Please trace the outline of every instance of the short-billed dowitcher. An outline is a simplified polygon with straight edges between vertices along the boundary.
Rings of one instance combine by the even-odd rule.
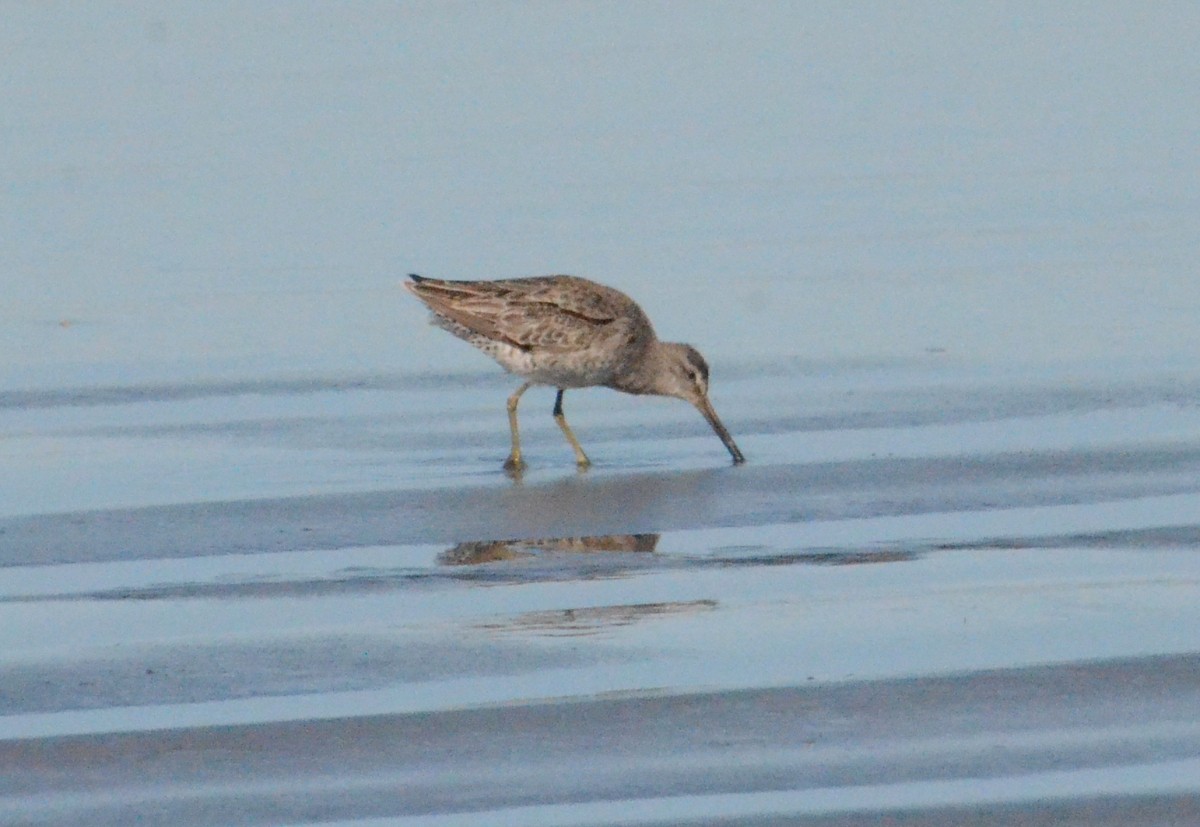
[[[633,394],[654,394],[680,398],[696,406],[726,446],[736,465],[745,459],[708,400],[709,368],[700,353],[687,344],[659,342],[648,317],[632,299],[615,289],[578,277],[563,275],[488,281],[452,281],[426,278],[412,274],[405,286],[431,309],[434,323],[483,351],[510,372],[527,380],[507,400],[512,447],[504,468],[519,472],[523,467],[516,410],[521,396],[532,384],[557,387],[553,416],[575,453],[577,463],[582,469],[591,464],[564,417],[562,402],[565,389],[602,386]]]

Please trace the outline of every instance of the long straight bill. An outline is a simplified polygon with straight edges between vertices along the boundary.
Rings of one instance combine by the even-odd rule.
[[[722,441],[731,454],[734,464],[741,464],[745,462],[745,458],[737,446],[732,437],[719,418],[706,396],[698,402],[696,406]]]

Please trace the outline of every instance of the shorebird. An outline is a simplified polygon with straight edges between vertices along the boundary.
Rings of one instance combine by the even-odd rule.
[[[700,353],[689,345],[659,341],[646,314],[632,299],[617,290],[580,277],[561,275],[501,280],[457,281],[433,279],[410,274],[412,281],[404,286],[432,310],[432,322],[488,354],[507,370],[527,380],[506,401],[513,447],[503,467],[517,473],[525,467],[521,452],[517,414],[518,403],[523,393],[535,384],[557,388],[553,416],[573,450],[580,469],[590,466],[589,460],[567,422],[562,408],[565,389],[602,386],[633,394],[652,394],[681,398],[697,408],[726,446],[736,465],[745,459],[708,400],[709,368]]]

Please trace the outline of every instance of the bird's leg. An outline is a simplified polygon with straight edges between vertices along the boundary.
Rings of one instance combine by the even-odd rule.
[[[562,406],[564,390],[558,388],[553,414],[557,423],[575,452],[577,466],[582,469],[589,467],[591,463],[565,419]]]
[[[510,455],[504,463],[504,469],[518,473],[526,467],[521,457],[517,412],[520,397],[533,384],[527,381],[507,399],[507,408],[511,434],[512,446]]]

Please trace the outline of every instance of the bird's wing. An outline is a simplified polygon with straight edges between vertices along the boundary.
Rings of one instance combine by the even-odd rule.
[[[597,334],[598,329],[609,325],[629,310],[621,302],[633,303],[621,294],[581,280],[565,276],[491,281],[449,281],[423,278],[406,286],[434,312],[478,334],[525,350],[542,349],[569,349],[580,346]]]

